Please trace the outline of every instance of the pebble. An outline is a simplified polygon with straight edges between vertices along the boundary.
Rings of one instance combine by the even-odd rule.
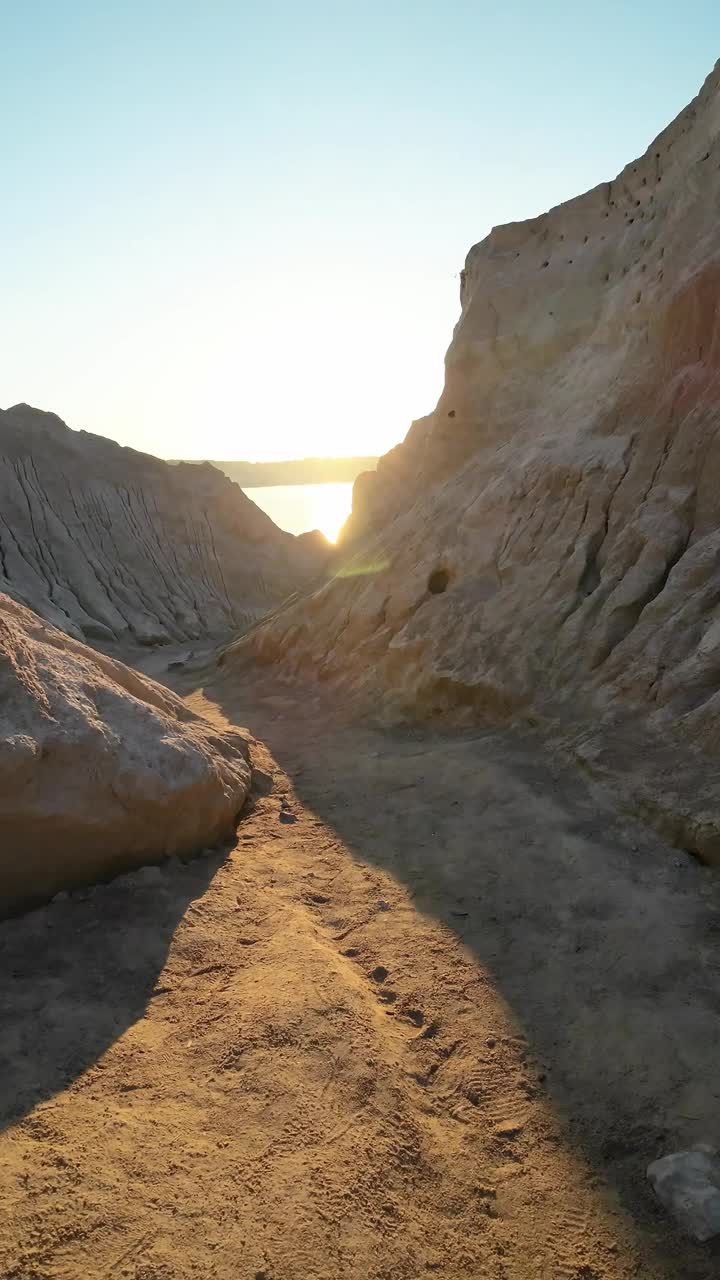
[[[664,1156],[648,1165],[647,1175],[660,1202],[673,1215],[680,1226],[691,1238],[702,1244],[720,1234],[720,1155],[716,1149],[706,1144],[699,1144],[691,1149]]]

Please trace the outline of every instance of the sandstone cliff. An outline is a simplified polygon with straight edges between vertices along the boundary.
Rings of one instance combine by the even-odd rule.
[[[170,855],[195,852],[230,835],[251,783],[247,743],[239,732],[219,730],[189,710],[179,698],[129,668],[72,639],[0,593],[0,916],[48,897],[57,891]]]
[[[208,636],[226,637],[268,611],[316,570],[323,551],[309,540],[300,541],[283,532],[224,475],[209,465],[172,465],[89,433],[72,431],[57,416],[20,405],[0,414],[0,588],[76,638],[108,646],[159,644]]]
[[[349,562],[320,592],[280,613],[237,646],[236,655],[284,661],[289,670],[312,670],[368,694],[376,706],[425,714],[471,708],[472,714],[517,715],[608,729],[620,722],[643,739],[642,753],[669,743],[706,754],[720,748],[720,221],[720,63],[697,97],[638,159],[613,180],[535,219],[498,228],[470,251],[462,274],[461,313],[447,354],[445,388],[433,415],[414,424],[406,440],[356,483],[353,514],[345,534]],[[696,844],[720,852],[715,810],[694,820]],[[584,746],[588,760],[604,752],[599,739]],[[627,752],[621,769],[638,766],[638,752]],[[672,768],[664,774],[668,795],[675,783]]]

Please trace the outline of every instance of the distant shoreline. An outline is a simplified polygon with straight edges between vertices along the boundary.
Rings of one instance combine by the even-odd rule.
[[[297,485],[353,482],[361,472],[375,469],[378,459],[375,455],[331,458],[310,458],[272,462],[258,462],[207,460],[243,488],[256,488],[285,485]],[[196,465],[203,465],[198,459]]]

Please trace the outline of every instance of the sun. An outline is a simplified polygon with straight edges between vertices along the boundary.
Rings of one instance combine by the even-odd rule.
[[[331,543],[335,543],[341,528],[350,512],[352,486],[344,483],[329,483],[316,486],[312,497],[313,511],[313,526],[319,529]]]

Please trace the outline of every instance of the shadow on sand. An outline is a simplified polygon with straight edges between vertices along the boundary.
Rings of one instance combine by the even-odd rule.
[[[330,703],[299,692],[262,691],[258,681],[224,673],[206,693],[234,723],[250,724],[288,774],[301,801],[339,836],[354,859],[389,874],[410,893],[417,910],[451,927],[509,1009],[543,1074],[546,1097],[558,1114],[568,1150],[577,1151],[601,1182],[614,1189],[637,1234],[638,1264],[626,1274],[673,1280],[709,1280],[718,1273],[720,1245],[695,1246],[682,1240],[659,1210],[644,1180],[645,1165],[659,1154],[699,1140],[720,1142],[720,894],[717,877],[614,810],[573,771],[553,763],[541,744],[498,732],[454,734],[412,729],[392,732],[338,722]],[[0,1124],[7,1126],[84,1074],[149,1005],[179,921],[195,898],[204,893],[224,859],[220,854],[148,874],[141,872],[3,924],[0,934]]]
[[[154,991],[176,929],[192,900],[203,894],[227,855],[223,851],[182,864],[173,861],[161,868],[147,868],[1,923],[0,933],[0,1124],[4,1129],[85,1073],[132,1023],[141,1018]]]
[[[720,1242],[698,1247],[679,1236],[656,1203],[644,1176],[649,1160],[698,1141],[720,1142],[720,890],[716,875],[662,842],[651,830],[614,811],[610,797],[590,788],[578,772],[553,760],[540,740],[522,740],[509,732],[448,733],[422,729],[388,731],[361,724],[338,724],[330,701],[292,688],[263,697],[262,679],[224,673],[204,690],[228,719],[251,726],[289,776],[302,803],[336,832],[356,861],[383,869],[410,891],[416,909],[452,927],[509,1008],[534,1060],[544,1067],[546,1095],[560,1119],[567,1144],[613,1189],[637,1229],[641,1262],[627,1274],[662,1276],[674,1280],[707,1280],[718,1273]]]

